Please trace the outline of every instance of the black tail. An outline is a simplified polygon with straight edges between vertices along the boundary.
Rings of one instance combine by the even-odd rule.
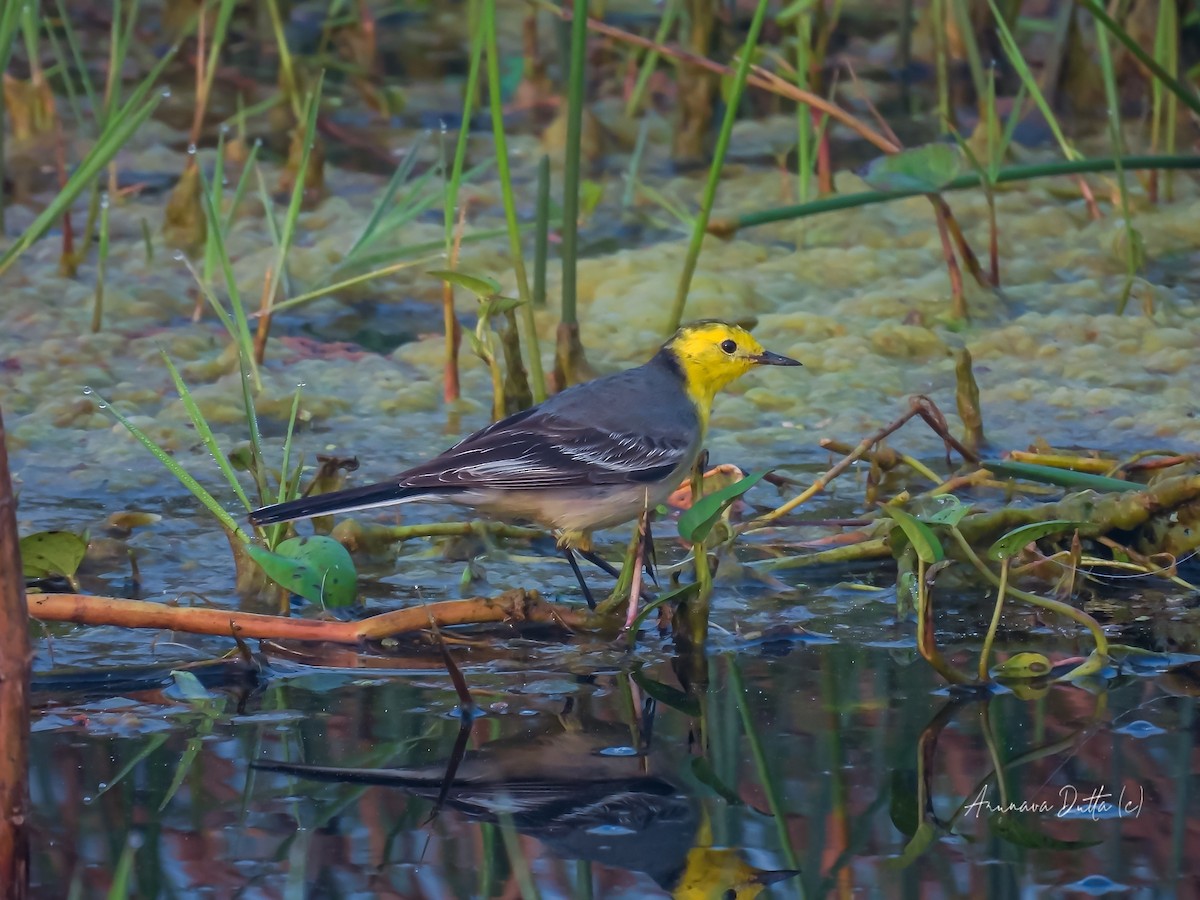
[[[396,504],[429,496],[434,493],[425,488],[404,487],[393,480],[330,493],[316,495],[261,508],[251,513],[249,518],[253,525],[264,525]]]

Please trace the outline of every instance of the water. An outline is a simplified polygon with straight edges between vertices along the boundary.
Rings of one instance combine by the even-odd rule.
[[[257,684],[215,690],[206,710],[167,697],[160,688],[136,691],[118,705],[98,698],[57,696],[32,744],[36,828],[34,871],[41,896],[64,896],[76,881],[88,896],[102,895],[126,842],[140,840],[135,866],[138,896],[276,896],[303,882],[314,896],[477,896],[511,882],[513,865],[502,831],[516,830],[520,852],[543,896],[577,896],[580,883],[591,883],[596,896],[667,896],[706,847],[735,849],[736,870],[801,870],[770,889],[776,897],[861,892],[871,896],[1024,896],[1031,890],[1119,884],[1141,896],[1167,895],[1165,886],[1197,875],[1198,862],[1187,851],[1196,701],[1137,679],[1120,680],[1101,694],[1061,685],[1033,703],[1006,694],[981,702],[946,698],[926,665],[899,665],[893,652],[837,643],[736,652],[709,659],[707,688],[686,699],[669,661],[631,661],[599,671],[477,672],[469,677],[485,713],[467,725],[467,750],[438,809],[445,768],[460,732],[451,685],[438,676],[267,669]],[[319,781],[252,769],[258,760],[383,769],[390,786]],[[918,821],[922,793],[933,838],[910,864],[896,869]],[[540,697],[525,690],[527,679],[549,675],[574,681],[567,696]],[[1132,805],[1123,818],[1089,814],[1086,800],[1098,792]],[[1132,734],[1120,725],[1132,719],[1156,723],[1156,734]],[[1005,763],[1004,793],[992,776],[996,757]],[[1039,811],[1012,811],[1000,822],[1001,801]],[[153,721],[170,727],[145,735],[140,723]]]

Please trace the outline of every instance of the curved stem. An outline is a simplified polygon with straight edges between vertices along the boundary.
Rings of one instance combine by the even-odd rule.
[[[1109,649],[1107,638],[1098,622],[1090,615],[1065,603],[1033,594],[1010,586],[1006,586],[1007,593],[1030,604],[1064,616],[1087,628],[1092,634],[1096,647],[1096,653],[1107,660]],[[997,587],[1001,584],[1000,578],[986,566],[957,527],[951,527],[949,530],[968,559],[987,580]]]

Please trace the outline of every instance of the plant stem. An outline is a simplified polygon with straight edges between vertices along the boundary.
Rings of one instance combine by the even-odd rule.
[[[1009,569],[1009,560],[1003,560],[997,591],[997,595],[992,617],[981,651],[978,670],[979,681],[985,684],[989,679],[989,660],[991,651],[1000,620],[1007,588]]]
[[[1095,642],[1097,655],[1107,659],[1109,649],[1107,638],[1100,626],[1092,616],[1085,612],[1062,602],[1036,595],[1008,586],[1006,591],[1013,596],[1033,605],[1064,616],[1082,625],[1090,631]],[[999,587],[1000,579],[979,557],[958,527],[949,527],[950,532],[969,561],[993,585]]]
[[[568,79],[567,98],[568,108],[567,131],[564,166],[562,242],[561,246],[562,268],[561,310],[560,321],[569,326],[577,326],[577,274],[579,195],[581,152],[582,120],[585,94],[587,20],[586,15],[574,15],[572,19],[570,54],[568,64]],[[586,0],[574,0],[580,3],[586,8]]]
[[[696,219],[668,324],[668,334],[678,328],[683,318],[687,297],[711,214],[723,165],[751,66],[768,5],[768,0],[759,0],[746,40],[742,48],[714,153],[699,213]]]
[[[546,305],[546,276],[549,236],[550,178],[550,161],[548,156],[543,155],[538,165],[535,223],[534,273],[532,295],[533,306],[543,309]]]
[[[547,395],[531,299],[531,294],[523,257],[504,127],[496,20],[496,0],[486,0],[484,8],[487,77],[498,175],[501,185],[512,260],[521,306],[527,348],[533,400],[537,403],[545,399]]]
[[[1165,169],[1200,170],[1200,157],[1189,155],[1170,156],[1138,155],[1119,159],[1107,158],[1103,159],[1089,158],[1011,167],[998,171],[995,181],[999,184],[1040,178],[1115,171],[1119,166],[1127,170]],[[920,190],[891,192],[865,192],[828,197],[807,203],[774,208],[745,214],[734,219],[714,221],[709,228],[709,232],[725,238],[743,228],[796,219],[819,214],[887,202],[923,194]],[[985,182],[979,173],[972,172],[959,176],[941,188],[941,193],[979,187]]]

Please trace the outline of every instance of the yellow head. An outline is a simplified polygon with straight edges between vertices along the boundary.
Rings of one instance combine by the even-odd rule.
[[[747,330],[739,326],[715,320],[701,320],[682,326],[663,346],[662,351],[670,355],[678,364],[683,374],[689,394],[696,405],[705,424],[714,397],[717,392],[753,368],[763,365],[788,366],[802,365],[798,361],[766,350]]]

